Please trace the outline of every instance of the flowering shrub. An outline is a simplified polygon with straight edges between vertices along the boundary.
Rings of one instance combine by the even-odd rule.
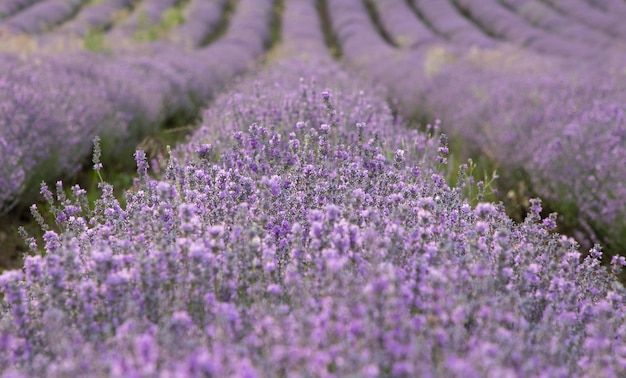
[[[37,3],[9,17],[0,21],[0,28],[14,34],[22,33],[31,34],[35,34],[48,31],[54,27],[71,18],[76,12],[87,0],[46,0]]]
[[[462,166],[457,186],[448,186],[443,176],[449,153],[446,135],[440,135],[437,122],[427,135],[411,129],[386,105],[387,90],[363,84],[333,64],[324,50],[318,22],[298,18],[314,10],[312,0],[286,3],[286,55],[304,57],[275,64],[219,96],[205,113],[201,127],[172,152],[168,162],[148,162],[145,152],[136,150],[137,176],[123,207],[113,195],[113,187],[101,180],[101,197],[91,208],[85,190],[75,185],[67,195],[60,181],[54,192],[43,184],[40,193],[49,205],[54,224],[46,224],[35,205],[31,210],[44,232],[42,247],[25,234],[30,250],[22,269],[0,274],[0,373],[4,376],[414,376],[618,376],[626,370],[626,290],[614,277],[626,264],[624,257],[613,256],[609,267],[601,266],[602,249],[596,244],[583,259],[574,240],[554,233],[557,215],[542,218],[541,200],[532,199],[526,221],[515,225],[499,205],[481,202],[482,183],[477,184],[479,202],[474,207],[463,195],[470,185]],[[457,39],[468,22],[446,1],[439,12],[455,11],[460,17],[443,20],[432,28],[449,40],[398,50],[381,40],[360,0],[327,3],[345,59],[399,96],[399,109],[409,116],[417,103],[425,111],[442,112],[446,127],[508,165],[520,165],[532,172],[537,189],[557,193],[569,184],[573,202],[593,193],[593,205],[578,208],[592,217],[620,217],[602,206],[619,206],[623,142],[621,85],[609,85],[597,75],[583,81],[569,65],[563,75],[538,76],[539,66],[551,74],[565,66],[522,53],[524,61],[496,70],[492,65],[507,61],[498,51],[475,55]],[[52,58],[24,66],[17,59],[1,59],[11,70],[1,76],[0,102],[0,205],[9,207],[38,172],[48,178],[72,172],[86,155],[87,141],[102,133],[106,154],[116,142],[134,143],[133,133],[148,131],[178,111],[191,111],[266,49],[274,1],[240,0],[225,35],[218,42],[185,54],[168,42],[146,44],[140,53],[108,57],[82,56],[78,64]],[[465,37],[481,46],[500,43],[478,32]],[[416,0],[413,8],[425,17],[436,9]],[[94,170],[102,169],[100,144],[95,144]],[[604,161],[588,164],[599,150]],[[599,181],[606,192],[589,191]],[[573,148],[584,143],[586,155]]]
[[[133,2],[130,0],[107,0],[83,7],[72,19],[62,25],[52,33],[47,33],[42,37],[46,39],[72,36],[81,37],[85,37],[89,32],[96,31],[100,31],[112,26],[115,20],[116,16],[122,12],[127,11],[131,8]],[[44,43],[50,43],[48,40]]]
[[[601,43],[592,44],[582,38],[573,44],[562,43],[565,37],[531,27],[510,9],[488,6],[481,2],[456,1],[457,5],[495,34],[507,39],[507,32],[523,39],[525,34],[514,30],[523,29],[535,36],[527,41],[527,50],[501,44],[498,49],[478,50],[456,42],[452,36],[439,32],[451,42],[426,44],[414,49],[392,49],[377,32],[360,1],[342,0],[331,4],[331,17],[347,62],[390,90],[397,99],[397,108],[402,115],[429,119],[435,117],[442,119],[445,131],[462,139],[464,152],[478,151],[494,160],[510,172],[522,169],[527,173],[533,190],[547,200],[564,215],[565,221],[577,229],[577,238],[589,248],[598,241],[610,247],[610,252],[623,251],[626,244],[623,219],[625,213],[623,184],[625,151],[622,144],[624,76],[613,63],[623,60],[622,48],[618,40],[605,35]],[[428,20],[430,2],[413,1],[415,9]],[[544,43],[555,56],[541,56],[531,51]],[[567,54],[590,57],[573,61],[562,60]],[[516,20],[503,23],[507,17]],[[548,46],[557,44],[559,49]]]
[[[608,0],[592,4],[593,7],[602,11],[606,13],[617,15],[626,15],[626,5],[622,2],[615,0]]]
[[[391,39],[395,46],[402,48],[414,48],[426,43],[437,42],[441,42],[441,36],[437,36],[425,23],[420,22],[417,16],[410,7],[408,2],[395,0],[369,0],[368,2],[373,8],[381,25]]]
[[[72,53],[65,57],[44,56],[33,58],[22,64],[7,59],[6,69],[0,71],[0,131],[0,212],[8,211],[37,182],[75,174],[90,151],[90,142],[96,134],[102,136],[105,162],[116,162],[145,136],[154,132],[169,119],[181,114],[189,116],[237,75],[247,70],[255,59],[264,52],[269,36],[269,29],[272,1],[242,0],[226,34],[216,42],[192,52],[184,52],[179,48],[170,44],[154,44],[151,51],[134,54],[107,56]]]
[[[602,7],[601,4],[593,6],[589,3],[582,1],[577,1],[573,4],[569,4],[565,5],[563,2],[555,0],[546,0],[545,2],[576,22],[582,23],[599,30],[614,37],[621,38],[626,38],[626,27],[620,21],[621,19],[618,12],[604,12],[598,9],[598,6]],[[613,5],[613,7],[619,7],[623,16],[624,7],[617,6]],[[613,1],[603,2],[606,3],[616,3]],[[610,6],[609,4],[604,6]]]
[[[39,0],[9,0],[7,1],[3,1],[0,5],[0,20],[8,17],[24,8],[29,6],[37,2]]]
[[[316,3],[312,0],[294,0],[287,3],[283,11],[281,30],[281,47],[286,54],[300,54],[302,59],[312,59],[317,60],[330,59],[330,54],[328,49],[325,44],[325,39],[321,23],[319,18],[310,16],[317,13]]]
[[[608,37],[600,41],[596,41],[592,44],[582,41],[577,38],[564,38],[558,34],[551,33],[531,25],[518,15],[496,2],[484,1],[455,0],[461,11],[465,13],[481,27],[494,36],[513,42],[518,45],[537,51],[543,54],[573,58],[592,59],[603,55],[608,46],[615,45]]]
[[[580,22],[573,22],[560,12],[546,3],[539,1],[531,1],[505,0],[501,2],[518,15],[533,25],[567,38],[583,40],[587,43],[606,45],[608,39],[607,35],[598,30],[588,26]],[[609,2],[603,1],[603,5],[615,4],[617,7],[626,8],[626,4],[622,2]],[[598,2],[597,5],[602,5]]]
[[[470,145],[474,145],[507,168],[522,167],[527,171],[534,191],[540,194],[568,218],[576,219],[585,235],[581,234],[579,239],[611,245],[611,250],[621,251],[625,247],[623,216],[626,212],[622,198],[626,193],[623,186],[624,164],[626,155],[622,141],[624,125],[624,75],[603,72],[601,76],[586,69],[567,69],[557,74],[558,66],[546,66],[541,70],[509,71],[486,70],[466,63],[451,66],[432,82],[431,95],[426,98],[426,108],[442,117],[450,132],[454,132]],[[547,77],[546,71],[555,73]],[[451,100],[456,106],[449,107]]]
[[[424,149],[404,148],[375,134],[394,127],[391,116],[361,104],[383,104],[373,91],[363,95],[346,87],[341,73],[318,65],[284,64],[224,95],[216,104],[237,96],[241,105],[235,112],[220,106],[205,115],[204,125],[179,152],[183,159],[170,159],[161,178],[151,178],[144,152],[135,152],[139,175],[122,209],[108,184],[101,183],[102,197],[91,210],[86,204],[85,191],[75,186],[70,197],[42,186],[42,195],[49,201],[57,223],[46,227],[42,251],[31,239],[32,254],[25,259],[24,269],[1,274],[0,287],[4,294],[0,324],[0,365],[4,375],[59,376],[203,375],[236,376],[334,375],[339,376],[616,376],[625,369],[624,289],[598,261],[599,247],[582,262],[572,240],[551,233],[555,217],[540,219],[541,203],[534,200],[526,222],[516,226],[497,205],[482,203],[473,208],[459,196],[461,187],[448,188],[435,168],[434,141],[423,136]],[[367,126],[357,126],[351,117],[378,114]],[[275,77],[284,73],[286,88],[294,89],[274,88]],[[332,85],[319,87],[310,81],[311,74]],[[617,271],[626,261],[616,257],[613,267]],[[262,122],[248,124],[246,116]],[[231,126],[211,122],[221,119]],[[391,159],[384,155],[391,146]]]
[[[118,42],[135,38],[137,40],[150,40],[144,33],[149,32],[149,29],[160,22],[165,12],[169,9],[175,6],[178,2],[177,0],[152,0],[154,1],[143,2],[133,10],[129,17],[120,22],[116,23],[107,33],[107,38]]]
[[[364,138],[365,129],[375,136],[376,143],[384,143],[385,149],[379,152],[387,157],[394,152],[392,145],[404,145],[404,149],[426,150],[428,144],[425,136],[416,130],[406,128],[401,118],[394,116],[386,101],[378,101],[379,97],[373,93],[386,93],[382,89],[375,87],[365,89],[356,82],[352,76],[340,70],[328,60],[311,60],[308,64],[296,59],[283,63],[263,74],[261,81],[250,79],[234,87],[231,96],[220,96],[204,114],[203,125],[190,137],[191,141],[206,140],[218,149],[223,143],[230,144],[232,139],[232,133],[240,131],[241,125],[260,124],[278,131],[292,132],[296,128],[305,129],[317,124],[322,125],[318,131],[321,145],[329,142],[328,130],[334,130],[329,135],[340,135],[351,143],[357,143],[360,138]],[[180,147],[183,156],[191,156],[197,146],[193,143]],[[314,72],[310,73],[309,65],[317,66]],[[303,72],[308,74],[309,80],[305,80]],[[321,95],[325,102],[318,101]],[[327,89],[321,93],[320,87]],[[308,143],[319,143],[313,140]]]
[[[174,42],[192,48],[197,48],[204,44],[206,38],[214,32],[223,18],[223,12],[228,0],[221,0],[208,2],[200,0],[193,0],[184,8],[185,22],[173,29],[171,38]]]
[[[0,81],[0,131],[0,210],[6,210],[32,183],[32,178],[51,177],[76,172],[83,157],[87,156],[90,150],[89,141],[97,133],[106,128],[124,127],[127,123],[126,114],[116,111],[108,97],[104,82],[98,78],[85,78],[78,72],[73,71],[70,66],[56,62],[48,62],[37,65],[12,64],[12,69],[3,72]]]
[[[484,33],[458,11],[452,2],[448,1],[435,2],[428,0],[411,0],[409,2],[416,11],[433,30],[438,34],[448,39],[454,43],[466,46],[476,46],[482,48],[491,48],[499,46],[502,42]]]

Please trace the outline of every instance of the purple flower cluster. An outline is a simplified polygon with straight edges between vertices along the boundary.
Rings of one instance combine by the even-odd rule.
[[[75,173],[84,157],[88,155],[90,150],[89,141],[97,134],[108,128],[112,129],[124,127],[128,121],[128,115],[116,109],[107,92],[105,84],[101,78],[88,78],[73,69],[74,65],[53,61],[48,61],[26,65],[18,64],[7,65],[8,70],[2,72],[0,80],[0,162],[0,210],[7,210],[18,195],[33,185],[34,178],[46,177],[51,178],[59,175]]]
[[[431,155],[436,155],[436,145],[432,145],[423,134],[414,129],[407,128],[400,117],[395,116],[385,101],[379,101],[380,95],[386,92],[380,88],[371,86],[366,89],[354,81],[354,77],[339,69],[327,59],[315,60],[307,57],[307,64],[298,59],[289,60],[264,73],[262,81],[255,80],[254,76],[232,88],[233,95],[218,97],[205,112],[202,126],[190,137],[190,141],[207,140],[216,148],[224,144],[230,144],[233,134],[237,140],[241,125],[265,125],[277,131],[291,132],[294,126],[298,129],[308,129],[314,126],[319,137],[312,141],[296,140],[291,142],[296,149],[301,143],[325,145],[338,135],[352,143],[364,142],[366,133],[376,136],[367,143],[384,143],[384,150],[377,152],[389,157],[395,151],[392,146],[399,145],[420,155],[427,151]],[[193,155],[196,144],[190,143],[180,148],[183,156]],[[318,66],[315,71],[305,76],[301,73],[310,71],[310,65]],[[328,88],[320,92],[319,87]]]
[[[434,42],[425,35],[413,49],[395,48],[384,40],[359,0],[329,1],[329,13],[347,63],[389,89],[396,99],[399,112],[405,116],[443,119],[443,130],[462,139],[466,153],[480,151],[511,172],[522,169],[528,174],[533,191],[546,199],[580,230],[578,239],[590,246],[599,241],[618,252],[626,246],[624,217],[626,213],[624,184],[626,151],[622,139],[625,79],[620,65],[624,56],[624,47],[618,29],[611,33],[595,24],[596,16],[612,26],[621,7],[612,4],[615,13],[608,12],[609,3],[593,8],[578,0],[561,12],[562,1],[549,2],[551,11],[540,11],[548,5],[533,1],[470,1],[458,0],[451,2],[413,1],[414,24],[423,23],[432,27],[442,41]],[[386,14],[394,8],[384,7],[385,2],[372,0],[380,27],[395,41],[401,36]],[[591,9],[589,23],[576,18],[587,8]],[[473,35],[472,41],[457,39],[455,30],[466,37]],[[473,34],[463,32],[470,27],[474,29]],[[488,45],[485,38],[498,43]]]
[[[557,74],[558,66],[544,65],[542,70],[508,70],[486,69],[463,63],[451,67],[432,81],[431,94],[425,98],[426,108],[441,117],[449,129],[466,141],[468,147],[478,149],[511,170],[521,168],[527,172],[533,189],[573,222],[576,218],[583,232],[578,239],[582,241],[601,242],[615,250],[623,250],[625,245],[623,217],[626,211],[623,199],[626,194],[623,178],[626,153],[623,142],[624,116],[624,76],[620,74],[600,73],[586,69],[566,69]],[[546,71],[555,73],[546,77]]]
[[[44,234],[44,248],[25,258],[24,269],[0,274],[0,287],[4,295],[0,320],[0,371],[7,376],[417,376],[617,376],[626,369],[625,290],[598,261],[602,253],[598,246],[583,261],[572,240],[552,233],[554,218],[541,219],[541,201],[534,200],[526,222],[514,225],[499,205],[480,203],[473,209],[460,195],[462,187],[448,187],[435,167],[436,138],[420,136],[422,149],[400,144],[386,128],[396,125],[374,90],[354,91],[357,80],[330,66],[291,61],[277,66],[223,94],[205,115],[204,126],[170,159],[162,177],[154,179],[148,174],[145,154],[137,150],[138,177],[123,209],[106,183],[101,184],[102,196],[90,210],[83,190],[75,186],[70,197],[42,188],[57,222]],[[626,261],[616,258],[612,269],[618,271]]]

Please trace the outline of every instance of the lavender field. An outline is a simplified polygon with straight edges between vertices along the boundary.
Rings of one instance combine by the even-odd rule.
[[[0,0],[0,245],[0,375],[4,377],[622,377],[626,375],[626,291],[623,285],[626,243],[626,57],[626,0]]]

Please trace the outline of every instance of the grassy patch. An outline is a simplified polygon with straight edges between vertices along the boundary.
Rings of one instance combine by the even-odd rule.
[[[183,10],[184,6],[181,4],[171,8],[170,8],[163,13],[160,20],[155,24],[149,19],[145,13],[141,12],[138,15],[138,27],[133,37],[136,42],[148,42],[157,40],[163,38],[173,28],[184,23],[185,19]]]
[[[104,35],[104,31],[100,30],[89,30],[85,36],[83,40],[83,47],[87,50],[94,52],[104,52],[108,50],[108,48],[106,44]]]

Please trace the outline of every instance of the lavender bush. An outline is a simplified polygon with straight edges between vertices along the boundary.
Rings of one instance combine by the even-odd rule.
[[[200,0],[192,0],[184,9],[184,17],[185,21],[171,32],[171,39],[175,42],[191,48],[197,48],[204,44],[207,38],[214,33],[223,17],[223,13],[227,4],[227,0],[220,0],[208,2]]]
[[[115,20],[121,13],[130,9],[133,3],[131,0],[109,0],[98,2],[95,4],[83,7],[77,15],[69,21],[65,23],[53,33],[47,33],[41,38],[43,43],[50,43],[48,40],[52,38],[67,38],[72,36],[79,37],[85,37],[91,32],[100,31],[110,27],[114,24]]]
[[[462,64],[450,67],[450,71],[433,80],[431,94],[426,99],[428,109],[441,116],[448,128],[508,168],[523,167],[528,173],[534,190],[552,203],[570,221],[577,221],[586,235],[581,234],[578,240],[596,242],[601,241],[615,251],[623,250],[624,245],[622,217],[626,210],[621,199],[625,195],[622,177],[626,154],[622,140],[624,124],[623,113],[623,74],[598,74],[587,69],[557,71],[559,66],[546,66],[540,71],[517,71],[513,76],[511,71],[498,72],[493,69],[486,71],[477,67],[464,69]],[[454,108],[449,107],[450,100],[456,104]],[[548,77],[544,72],[553,72]]]
[[[284,54],[288,56],[299,55],[303,59],[315,59],[319,61],[331,58],[330,53],[326,45],[322,27],[319,18],[310,16],[317,14],[317,8],[315,0],[295,0],[286,3],[283,12],[281,36],[281,42],[280,46]]]
[[[546,30],[563,36],[569,38],[582,40],[588,43],[602,45],[606,46],[610,41],[610,37],[605,34],[582,23],[577,22],[573,22],[564,15],[544,2],[537,0],[503,0],[502,3],[518,15],[532,24]]]
[[[0,5],[0,20],[8,17],[18,12],[23,9],[36,3],[42,0],[9,0],[3,1]]]
[[[626,15],[626,3],[616,0],[602,0],[590,2],[591,5],[596,8],[607,13],[612,13],[615,15]]]
[[[546,55],[555,55],[573,58],[591,59],[602,55],[611,42],[606,40],[601,43],[596,42],[592,44],[577,41],[576,39],[562,38],[557,34],[552,34],[534,27],[517,15],[504,7],[496,1],[486,0],[479,1],[453,0],[458,5],[460,10],[465,12],[478,24],[494,36],[513,42],[518,45],[528,47]]]
[[[437,117],[443,119],[443,129],[461,138],[465,154],[478,151],[496,161],[517,180],[518,176],[512,173],[521,169],[526,172],[533,190],[549,201],[551,206],[561,211],[563,224],[578,229],[577,238],[590,248],[595,242],[602,242],[613,252],[622,251],[626,244],[622,219],[626,211],[621,200],[625,195],[622,184],[624,153],[621,138],[623,123],[621,119],[624,77],[610,59],[600,63],[596,59],[571,61],[537,55],[527,50],[507,48],[479,50],[448,43],[441,43],[411,50],[393,50],[377,33],[360,2],[347,0],[332,4],[332,20],[347,62],[381,84],[388,87],[396,98],[400,113],[430,119]],[[619,50],[619,42],[614,42],[615,49]],[[490,14],[478,12],[483,18]]]
[[[29,34],[35,34],[48,31],[54,27],[71,18],[86,1],[84,0],[44,0],[12,16],[0,21],[0,28],[14,34],[24,33]]]
[[[427,25],[420,20],[410,7],[408,2],[400,0],[369,0],[368,2],[374,10],[381,25],[390,37],[395,45],[402,48],[413,48],[425,43],[438,42],[441,40],[441,36],[436,35]]]
[[[2,131],[0,138],[0,210],[7,210],[19,199],[19,195],[33,185],[32,178],[51,177],[76,172],[83,157],[87,156],[90,149],[88,141],[97,133],[105,128],[123,127],[127,123],[126,114],[117,111],[107,97],[103,82],[97,79],[90,81],[72,70],[71,66],[50,62],[37,65],[14,64],[10,70],[2,72],[0,80],[0,127]]]
[[[119,45],[131,40],[136,39],[142,40],[148,38],[143,34],[149,32],[149,29],[160,22],[165,12],[178,4],[179,0],[153,0],[142,4],[134,9],[130,16],[121,22],[115,24],[114,27],[107,31],[106,38],[111,42]]]
[[[375,134],[394,123],[357,126],[347,114],[368,116],[370,109],[361,107],[364,96],[344,87],[340,72],[318,73],[319,66],[295,63],[284,83],[293,90],[274,92],[275,77],[287,71],[281,65],[239,88],[240,102],[265,122],[249,125],[232,118],[230,129],[208,124],[214,119],[228,119],[233,114],[205,118],[205,126],[181,152],[183,160],[170,159],[162,178],[152,179],[144,153],[137,150],[138,174],[134,189],[127,193],[127,207],[122,209],[106,183],[102,183],[102,196],[93,210],[85,206],[85,192],[76,186],[70,198],[42,187],[42,195],[50,201],[57,223],[48,227],[42,251],[31,241],[33,255],[26,257],[24,270],[5,272],[0,277],[4,297],[0,330],[0,359],[4,375],[89,376],[173,375],[208,376],[616,376],[624,370],[624,289],[597,261],[602,252],[596,247],[583,262],[571,239],[551,234],[555,217],[540,219],[541,205],[536,200],[525,223],[515,226],[499,206],[482,202],[473,208],[459,196],[460,187],[449,188],[434,167],[445,159],[446,149],[395,149]],[[307,93],[314,91],[318,96],[303,96],[299,76],[311,84],[311,76],[329,79],[336,89],[307,84]],[[364,97],[375,105],[385,103],[372,92]],[[297,116],[292,109],[323,109]],[[259,96],[267,96],[265,109],[256,108]],[[617,271],[626,261],[616,257],[613,267]],[[389,160],[383,152],[390,147],[394,153]],[[427,147],[436,143],[422,135]],[[301,119],[293,125],[285,116]],[[213,147],[214,137],[224,142]]]
[[[415,10],[431,27],[435,31],[440,35],[456,43],[484,48],[491,48],[496,47],[502,43],[480,30],[459,12],[451,2],[447,1],[442,1],[436,2],[429,0],[410,0],[409,2]]]
[[[239,1],[238,12],[232,17],[229,29],[221,39],[197,51],[186,52],[170,44],[152,44],[147,52],[109,57],[100,55],[74,54],[58,58],[46,56],[30,60],[14,69],[2,71],[0,90],[4,90],[0,110],[0,170],[0,212],[7,211],[34,187],[32,183],[73,174],[77,171],[88,154],[90,142],[95,135],[100,135],[105,146],[103,159],[110,164],[115,163],[147,135],[153,133],[167,121],[177,116],[189,117],[216,92],[236,76],[247,70],[256,58],[264,52],[269,36],[269,28],[272,2]],[[7,63],[8,68],[16,63]]]
[[[621,19],[616,13],[606,13],[601,11],[594,7],[586,1],[580,0],[576,0],[566,3],[560,0],[546,0],[545,2],[564,14],[572,20],[588,25],[616,38],[623,39],[626,37],[626,27],[621,23]]]

